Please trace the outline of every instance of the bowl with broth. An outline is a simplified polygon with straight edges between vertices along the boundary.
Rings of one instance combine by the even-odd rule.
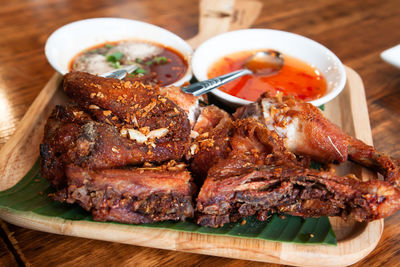
[[[46,57],[55,70],[62,74],[75,70],[88,72],[94,74],[102,74],[132,64],[137,64],[138,68],[128,75],[138,76],[145,81],[150,81],[162,86],[173,85],[179,86],[191,79],[192,74],[189,62],[193,52],[192,48],[182,39],[173,33],[157,26],[147,23],[128,19],[114,18],[94,18],[73,22],[60,28],[50,35],[46,43],[45,50]]]

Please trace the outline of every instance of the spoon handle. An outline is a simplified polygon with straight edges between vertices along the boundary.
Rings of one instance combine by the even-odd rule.
[[[134,64],[122,68],[105,73],[104,73],[100,75],[99,76],[107,78],[113,78],[122,79],[126,77],[126,75],[132,72],[138,68],[138,65]]]
[[[243,69],[241,70],[236,71],[220,76],[207,80],[199,82],[197,82],[186,87],[181,87],[183,92],[193,94],[194,96],[198,96],[206,93],[224,84],[236,79],[240,77],[248,74],[252,74],[251,70]]]

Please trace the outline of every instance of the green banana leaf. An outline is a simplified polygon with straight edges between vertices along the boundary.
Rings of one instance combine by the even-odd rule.
[[[190,232],[202,234],[221,235],[246,238],[255,238],[265,240],[285,242],[290,242],[302,244],[314,244],[337,245],[337,241],[328,218],[326,217],[304,219],[300,217],[286,215],[282,216],[274,215],[267,221],[263,222],[258,221],[255,217],[248,217],[239,222],[226,224],[222,227],[217,229],[199,226],[190,220],[183,222],[166,221],[151,224],[131,225],[131,227],[139,227],[158,228]],[[39,160],[21,181],[13,187],[0,193],[0,213],[2,208],[9,211],[28,212],[50,217],[55,217],[70,220],[78,220],[93,221],[91,214],[87,212],[77,205],[72,205],[56,202],[49,198],[48,194],[54,192],[54,190],[45,179],[40,176],[39,169],[40,171]],[[103,222],[107,224],[119,224],[114,222]]]

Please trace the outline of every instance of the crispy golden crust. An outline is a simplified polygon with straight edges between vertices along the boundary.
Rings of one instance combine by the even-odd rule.
[[[60,106],[56,106],[51,115],[48,119],[45,126],[43,142],[40,146],[41,166],[41,172],[42,176],[51,182],[56,187],[60,188],[65,186],[65,179],[64,169],[67,164],[72,162],[70,151],[74,151],[79,135],[84,124],[92,122],[91,117],[83,111],[77,107],[69,104],[67,107]]]
[[[203,96],[196,97],[191,94],[184,93],[180,87],[172,86],[167,87],[160,87],[160,94],[172,101],[183,110],[184,110],[187,115],[190,122],[192,129],[196,121],[196,120],[200,112],[199,100],[203,100]]]
[[[159,94],[159,90],[138,81],[121,81],[114,79],[107,79],[84,73],[74,72],[66,75],[64,81],[64,89],[75,103],[56,107],[46,123],[44,138],[40,148],[41,156],[41,174],[59,189],[54,199],[70,203],[77,203],[87,210],[92,212],[94,219],[102,221],[109,220],[130,223],[148,223],[165,220],[183,220],[193,216],[192,196],[195,190],[190,173],[186,170],[186,166],[170,161],[182,159],[190,143],[190,124],[185,112],[169,99]],[[161,165],[155,167],[152,163]],[[170,160],[168,164],[163,163]]]
[[[60,190],[54,197],[59,200],[78,204],[91,211],[95,220],[109,220],[131,223],[145,223],[163,220],[182,220],[193,215],[192,197],[195,191],[189,171],[184,167],[168,161],[186,159],[199,185],[207,177],[197,199],[198,224],[216,227],[239,218],[256,214],[260,220],[265,220],[271,212],[285,213],[307,217],[315,217],[324,215],[350,217],[360,221],[367,221],[389,216],[400,208],[399,167],[392,159],[360,141],[351,137],[327,120],[317,108],[289,97],[272,97],[265,95],[258,102],[239,109],[234,115],[234,119],[226,112],[214,106],[204,108],[196,123],[191,126],[186,114],[197,108],[197,99],[193,97],[180,98],[181,93],[177,87],[162,91],[137,81],[121,81],[114,79],[107,79],[84,73],[75,72],[65,75],[64,90],[77,104],[56,107],[45,126],[45,134],[41,149],[42,175]],[[384,174],[386,181],[373,181],[363,182],[353,177],[339,177],[327,172],[307,169],[310,157],[322,162],[342,162],[350,159]],[[173,94],[174,102],[165,96]],[[176,103],[184,103],[181,109]]]
[[[386,180],[399,187],[400,183],[400,169],[398,163],[385,154],[378,151],[373,147],[343,132],[341,129],[325,118],[320,110],[312,105],[288,96],[281,97],[281,96],[272,97],[265,93],[257,102],[243,107],[239,108],[234,115],[235,119],[254,117],[264,124],[269,128],[273,129],[284,138],[286,147],[294,153],[301,155],[310,157],[316,161],[326,163],[338,162],[339,163],[351,160],[384,175]]]
[[[254,117],[266,125],[269,129],[273,129],[285,139],[286,146],[294,153],[311,157],[313,159],[320,162],[329,163],[334,161],[339,162],[343,162],[347,160],[348,152],[348,142],[345,134],[339,128],[324,117],[319,109],[308,103],[301,101],[297,101],[292,97],[287,96],[279,97],[272,97],[265,93],[257,102],[243,107],[239,108],[233,116],[237,119],[249,117]]]
[[[233,123],[229,114],[215,106],[207,106],[202,111],[194,127],[194,130],[198,135],[192,143],[188,153],[188,157],[191,161],[191,171],[195,174],[197,182],[202,183],[207,175],[207,171],[221,158],[225,158],[231,150],[229,144],[229,140],[233,130]]]
[[[308,164],[308,162],[299,162],[295,156],[284,145],[283,139],[275,132],[267,130],[264,125],[254,118],[232,121],[231,117],[224,111],[214,106],[209,106],[204,108],[194,128],[195,131],[199,134],[195,139],[191,146],[190,152],[191,164],[191,169],[199,182],[203,182],[207,175],[208,170],[213,166],[221,159],[227,158],[230,153],[252,155],[253,158],[249,158],[250,161],[257,160],[257,157],[261,157],[266,161],[284,160],[296,164]]]
[[[42,174],[56,186],[62,186],[63,169],[66,165],[72,163],[79,166],[96,169],[123,166],[128,164],[139,165],[145,162],[156,162],[160,163],[168,160],[181,159],[189,147],[190,141],[190,126],[186,113],[170,100],[158,94],[158,89],[143,85],[139,82],[121,81],[114,79],[107,79],[81,72],[73,72],[66,75],[64,81],[64,90],[77,104],[65,107],[59,106],[55,108],[45,127],[45,135],[41,146],[42,168]]]
[[[140,144],[135,141],[121,135],[117,128],[106,123],[94,121],[83,111],[70,106],[67,107],[57,106],[50,117],[45,127],[45,134],[43,142],[41,145],[41,169],[42,175],[58,187],[63,186],[63,172],[66,165],[72,163],[86,168],[97,169],[101,169],[122,166],[129,164],[137,165],[146,162],[162,162],[173,159],[181,159],[187,145],[172,141],[173,137],[156,139],[153,145],[144,143]]]
[[[328,172],[322,172],[305,168],[283,145],[283,140],[276,134],[271,133],[266,127],[251,119],[235,121],[235,131],[231,139],[232,151],[226,159],[221,159],[210,170],[197,198],[198,223],[205,226],[217,227],[240,218],[256,214],[260,220],[266,219],[268,214],[276,212],[306,217],[333,216],[351,217],[360,221],[368,221],[390,216],[400,208],[400,190],[392,186],[389,182],[381,181],[373,181],[363,182],[354,177],[338,177]]]
[[[117,79],[104,78],[86,73],[78,72],[72,72],[65,75],[64,82],[64,89],[68,96],[79,105],[78,106],[93,116],[96,121],[106,123],[116,127],[119,131],[124,131],[127,129],[134,129],[146,134],[150,131],[160,129],[167,129],[168,133],[164,136],[155,140],[154,144],[168,150],[171,145],[181,157],[186,151],[190,142],[190,124],[185,112],[173,102],[159,93],[158,89],[149,85],[145,85],[137,81],[121,81]]]
[[[235,221],[239,218],[257,214],[260,219],[266,218],[266,214],[276,212],[305,217],[336,216],[351,217],[359,221],[369,221],[390,216],[400,208],[400,190],[383,181],[375,181],[363,182],[354,178],[338,177],[328,172],[320,172],[291,166],[279,165],[263,165],[249,164],[240,166],[241,160],[228,158],[220,161],[218,165],[213,167],[199,194],[197,201],[197,210],[199,214],[198,223],[206,226],[217,227],[228,222]]]
[[[389,182],[398,187],[400,187],[400,169],[398,161],[389,157],[389,156],[384,153],[377,151],[374,147],[367,145],[361,141],[348,135],[349,145],[349,159],[364,166],[380,173],[384,176],[385,180]]]
[[[55,199],[61,201],[69,203],[77,203],[85,209],[91,211],[95,220],[106,221],[116,221],[128,223],[146,223],[165,220],[184,220],[189,217],[193,217],[193,211],[192,196],[194,189],[191,176],[183,164],[178,164],[172,162],[158,167],[151,167],[97,170],[90,170],[79,167],[75,165],[68,165],[65,171],[68,186],[55,195]]]

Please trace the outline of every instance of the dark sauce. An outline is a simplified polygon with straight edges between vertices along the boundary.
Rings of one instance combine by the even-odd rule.
[[[140,64],[140,69],[144,70],[144,73],[136,73],[128,74],[127,79],[132,79],[144,81],[156,84],[162,86],[173,84],[184,76],[188,68],[188,64],[183,55],[182,55],[177,51],[172,48],[153,43],[146,42],[149,44],[160,47],[163,50],[154,57],[146,58],[139,62],[133,62]],[[71,61],[69,69],[74,71],[78,60],[83,57],[93,54],[105,55],[113,47],[122,42],[128,42],[126,41],[121,41],[117,42],[109,42],[97,45],[83,51],[76,55]],[[167,61],[163,61],[158,63],[147,64],[156,58],[165,57]],[[139,41],[133,41],[131,42],[146,43]],[[118,69],[118,67],[113,67],[113,69]]]
[[[152,64],[149,66],[143,63],[143,68],[148,72],[144,76],[148,75],[154,78],[154,82],[162,86],[171,84],[177,81],[182,78],[187,70],[187,66],[186,62],[181,55],[177,52],[169,48],[165,48],[157,57],[167,57],[167,63],[163,64]],[[144,63],[150,62],[151,58],[144,60]]]

